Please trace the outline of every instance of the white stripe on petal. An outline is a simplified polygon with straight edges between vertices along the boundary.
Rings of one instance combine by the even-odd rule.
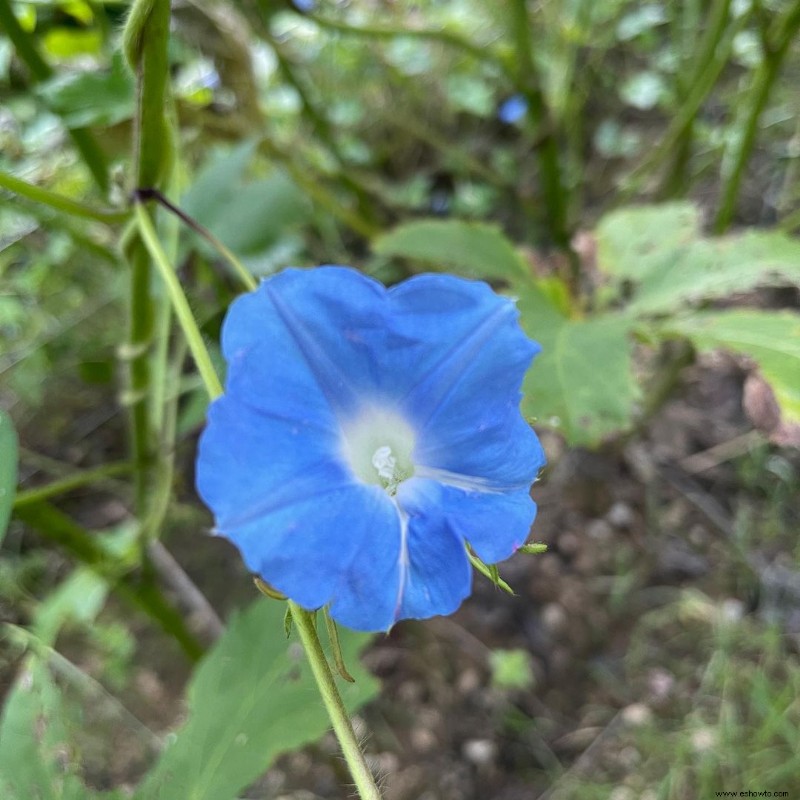
[[[397,564],[399,575],[399,582],[394,611],[393,616],[393,622],[398,620],[401,610],[403,600],[410,578],[410,561],[408,549],[408,514],[404,512],[397,502],[393,499],[394,504],[400,521],[400,546]]]
[[[501,485],[494,481],[485,478],[458,473],[443,469],[421,465],[417,465],[415,471],[415,477],[433,480],[439,483],[461,489],[466,491],[493,494],[498,494],[528,488],[529,483],[525,482],[518,485]]]

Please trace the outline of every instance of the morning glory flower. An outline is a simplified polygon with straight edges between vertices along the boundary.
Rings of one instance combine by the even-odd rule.
[[[362,631],[388,630],[397,620],[452,613],[470,593],[472,574],[465,543],[487,564],[506,559],[526,540],[536,509],[528,490],[545,460],[538,439],[519,412],[521,379],[539,348],[522,333],[513,301],[496,295],[487,284],[444,275],[421,275],[389,288],[347,267],[322,267],[311,270],[288,269],[263,281],[257,290],[234,301],[223,324],[222,351],[228,365],[225,394],[212,403],[198,449],[197,480],[198,491],[215,516],[215,530],[238,546],[248,569],[306,609],[328,605],[333,619]]]
[[[504,123],[510,125],[519,121],[528,113],[528,103],[524,96],[520,94],[514,94],[502,102],[498,108],[497,115],[499,120]]]

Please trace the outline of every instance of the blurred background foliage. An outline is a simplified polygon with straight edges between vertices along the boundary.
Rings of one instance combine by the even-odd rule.
[[[366,660],[390,687],[408,686],[419,720],[448,706],[446,682],[473,686],[448,713],[463,716],[426,748],[389,696],[368,705],[377,769],[387,772],[387,797],[697,799],[727,789],[799,791],[800,481],[796,449],[800,443],[800,182],[800,3],[789,0],[482,2],[463,0],[316,2],[175,0],[167,37],[147,28],[138,53],[162,53],[163,103],[137,110],[153,65],[121,52],[127,2],[0,2],[0,532],[14,509],[0,560],[0,608],[5,621],[0,680],[8,692],[0,728],[0,787],[13,798],[127,796],[150,768],[135,796],[234,798],[273,797],[305,789],[321,797],[344,797],[329,781],[341,771],[324,740],[314,753],[322,773],[289,759],[257,781],[277,753],[320,737],[326,722],[312,711],[296,654],[281,638],[252,653],[259,629],[280,628],[263,602],[221,623],[252,598],[248,581],[225,546],[200,535],[211,524],[192,493],[191,460],[207,402],[163,287],[129,221],[134,190],[156,190],[196,222],[193,230],[156,201],[147,205],[215,360],[221,315],[243,285],[200,224],[259,278],[287,265],[350,264],[388,283],[428,269],[482,278],[517,298],[523,326],[544,348],[526,381],[522,410],[544,436],[551,462],[537,497],[544,510],[536,534],[552,552],[508,565],[517,599],[481,592],[440,636],[469,644],[420,671],[395,648],[431,646],[416,624],[372,644]],[[221,731],[217,719],[248,702],[275,703],[272,681],[296,681],[285,712],[298,729],[279,746],[245,714]],[[354,709],[376,695],[376,683],[364,672],[348,699]],[[194,662],[214,641],[214,651],[190,677],[187,713],[178,698]],[[211,784],[197,765],[230,763]],[[165,775],[180,775],[182,789],[156,788]],[[345,636],[351,663],[365,640]],[[518,623],[497,626],[495,607]],[[265,682],[251,695],[260,662]]]

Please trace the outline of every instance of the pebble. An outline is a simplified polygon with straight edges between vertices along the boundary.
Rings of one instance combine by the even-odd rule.
[[[715,731],[708,727],[703,727],[693,732],[691,739],[692,746],[696,752],[700,753],[709,751],[715,747],[717,742],[717,737]]]
[[[556,634],[564,630],[568,621],[568,616],[565,610],[559,603],[546,603],[541,612],[541,620],[544,627],[552,634]]]
[[[609,795],[609,800],[636,800],[636,793],[630,787],[624,786],[619,786],[614,788]]]
[[[612,526],[605,519],[593,519],[588,525],[586,531],[588,536],[600,542],[607,542],[613,538],[614,534]]]
[[[664,669],[656,668],[651,670],[647,678],[648,686],[653,697],[657,701],[663,701],[671,694],[675,681],[674,675]]]
[[[467,668],[457,677],[456,687],[459,693],[463,695],[470,695],[481,686],[481,677],[477,670],[471,668]]]
[[[435,750],[438,746],[438,741],[434,733],[427,728],[419,727],[411,731],[410,738],[412,748],[419,753],[426,753]]]
[[[558,550],[566,556],[573,556],[581,549],[581,542],[580,538],[576,533],[568,531],[559,535],[557,542]]]
[[[462,748],[462,753],[466,759],[478,766],[485,766],[494,762],[497,755],[497,746],[493,741],[486,739],[472,739],[465,742]]]
[[[735,624],[742,620],[745,614],[745,608],[744,604],[741,600],[734,598],[728,598],[721,603],[719,611],[721,621],[728,624]]]
[[[606,515],[607,521],[613,526],[617,528],[622,528],[626,529],[631,527],[635,520],[635,514],[633,510],[628,504],[618,501],[613,504]]]
[[[618,762],[628,770],[633,769],[641,760],[641,755],[635,747],[631,746],[626,746],[618,753]]]
[[[621,714],[623,721],[629,725],[636,727],[643,725],[650,721],[652,717],[652,711],[645,703],[633,703],[622,710]]]

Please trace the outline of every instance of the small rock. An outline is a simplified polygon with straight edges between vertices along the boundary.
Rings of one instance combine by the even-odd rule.
[[[631,746],[627,746],[620,751],[618,755],[618,762],[628,770],[632,770],[641,760],[641,755],[635,747]]]
[[[621,715],[624,722],[631,726],[638,727],[647,723],[652,719],[652,711],[645,703],[633,703],[622,710]]]
[[[588,525],[586,531],[588,536],[600,542],[607,542],[613,538],[614,532],[610,524],[605,519],[594,519]]]
[[[728,598],[722,602],[719,609],[721,621],[728,624],[734,624],[740,621],[744,617],[745,611],[745,607],[743,602],[735,598]]]
[[[624,786],[619,786],[614,788],[609,795],[609,800],[636,800],[636,793],[630,787]]]
[[[632,508],[625,503],[617,501],[613,504],[606,515],[606,520],[613,526],[617,528],[627,529],[631,527],[635,520],[635,514]]]
[[[467,695],[471,694],[481,686],[481,677],[476,669],[468,668],[459,674],[456,683],[456,687],[459,693],[463,695]]]
[[[651,670],[647,678],[648,687],[654,700],[659,701],[665,700],[671,693],[675,683],[675,679],[672,673],[660,668],[656,668]]]
[[[465,742],[462,748],[462,753],[466,759],[478,766],[485,766],[494,762],[497,756],[497,747],[495,743],[487,739],[472,739]]]
[[[701,753],[710,751],[716,746],[717,738],[715,731],[708,727],[703,727],[693,732],[691,739],[692,746],[696,752]]]
[[[542,625],[552,634],[557,634],[565,629],[568,621],[568,615],[562,606],[557,603],[548,603],[543,608],[541,614]]]
[[[412,705],[418,703],[422,696],[423,688],[421,685],[413,681],[405,681],[397,688],[397,697],[402,703]]]
[[[410,735],[411,745],[414,750],[420,753],[426,753],[434,751],[438,746],[438,741],[433,732],[426,728],[420,727],[412,730]]]
[[[574,556],[580,549],[581,545],[581,541],[579,536],[573,532],[568,531],[559,535],[557,542],[558,550],[566,556]]]

